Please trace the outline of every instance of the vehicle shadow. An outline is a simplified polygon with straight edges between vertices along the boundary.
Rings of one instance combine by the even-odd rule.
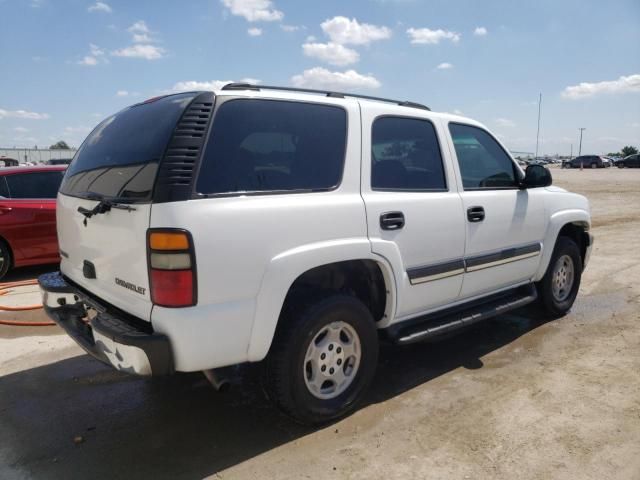
[[[59,269],[59,263],[50,264],[16,268],[11,270],[2,278],[1,283],[12,282],[35,279],[42,274],[55,271]]]
[[[85,355],[0,377],[0,478],[28,477],[45,478],[201,478],[225,469],[308,434],[314,430],[297,424],[281,414],[264,399],[258,379],[259,365],[238,367],[231,390],[225,393],[216,393],[201,374],[185,374],[159,379],[143,379],[116,372]],[[546,322],[533,310],[525,309],[486,322],[456,336],[434,342],[401,347],[383,346],[377,376],[363,406],[384,401],[459,367],[482,368],[481,357],[504,346]]]

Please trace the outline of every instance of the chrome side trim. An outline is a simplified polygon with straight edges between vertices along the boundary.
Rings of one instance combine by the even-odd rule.
[[[445,272],[438,274],[429,275],[421,277],[413,278],[410,279],[411,284],[413,285],[427,282],[446,278],[464,273],[464,267],[459,269],[453,270]]]
[[[407,274],[412,285],[446,278],[464,273],[464,259],[461,258],[436,264],[407,269]]]
[[[465,273],[475,272],[480,270],[534,257],[540,255],[542,248],[542,244],[538,242],[522,246],[509,248],[494,252],[449,261],[441,263],[424,266],[410,268],[406,271],[412,286],[423,283],[447,278]]]
[[[488,268],[505,264],[537,256],[540,254],[540,250],[535,252],[526,253],[519,255],[517,255],[485,263],[473,266],[466,267],[466,272],[472,272]]]

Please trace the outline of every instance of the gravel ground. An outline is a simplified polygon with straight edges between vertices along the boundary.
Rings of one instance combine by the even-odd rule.
[[[233,389],[225,394],[215,393],[198,373],[164,379],[145,380],[116,373],[85,355],[55,327],[0,327],[0,478],[199,478],[248,479],[252,478],[407,479],[417,478],[468,479],[640,479],[640,247],[640,170],[553,170],[555,184],[589,196],[593,210],[595,246],[574,310],[564,318],[548,323],[532,308],[505,315],[452,338],[433,343],[383,349],[376,380],[364,406],[348,418],[318,431],[295,425],[263,401],[253,367],[232,370]]]

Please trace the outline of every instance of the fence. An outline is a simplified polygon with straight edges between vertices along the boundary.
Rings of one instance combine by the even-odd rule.
[[[14,148],[4,148],[0,147],[0,157],[6,157],[16,159],[20,163],[45,163],[52,159],[60,159],[73,158],[76,151],[75,149],[62,150],[54,149]]]

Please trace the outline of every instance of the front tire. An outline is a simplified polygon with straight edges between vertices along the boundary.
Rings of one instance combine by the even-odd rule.
[[[365,305],[357,299],[346,295],[335,295],[306,305],[297,305],[284,313],[269,354],[266,360],[264,383],[266,394],[285,413],[301,423],[313,425],[325,423],[341,417],[353,410],[361,399],[374,377],[378,358],[378,336],[374,320]]]
[[[538,291],[540,303],[547,312],[555,318],[565,315],[571,308],[576,298],[580,285],[582,270],[582,260],[578,246],[572,239],[561,235],[557,241],[548,267],[542,280],[536,284]]]
[[[0,280],[3,279],[8,272],[10,268],[12,261],[11,253],[7,245],[4,241],[0,239]]]

